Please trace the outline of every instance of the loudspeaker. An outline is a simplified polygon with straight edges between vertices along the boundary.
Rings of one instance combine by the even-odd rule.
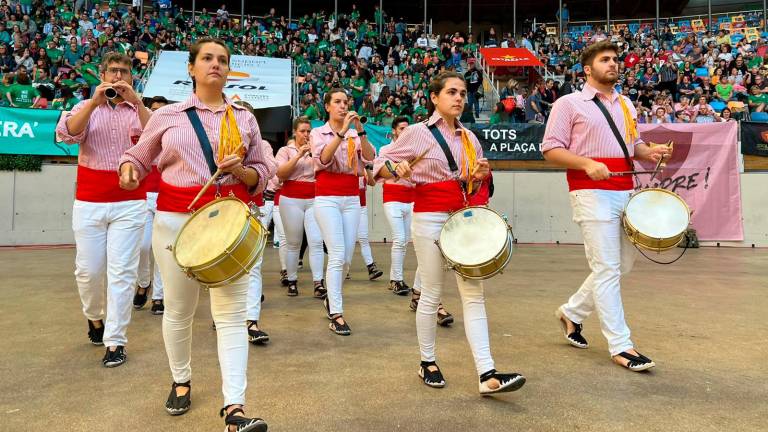
[[[275,133],[291,131],[292,123],[292,111],[290,106],[283,106],[279,107],[259,109],[254,110],[254,113],[262,133]]]

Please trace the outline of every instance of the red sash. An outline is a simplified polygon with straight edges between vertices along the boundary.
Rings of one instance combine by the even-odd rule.
[[[158,166],[153,165],[151,170],[148,174],[143,181],[146,186],[146,192],[159,192],[159,184],[161,179],[161,175],[157,167]]]
[[[136,190],[128,191],[120,188],[119,181],[119,176],[116,170],[94,170],[78,164],[77,174],[76,199],[82,201],[102,203],[127,201],[132,200],[146,200],[146,191],[144,182],[142,182]]]
[[[190,211],[187,207],[197,195],[203,186],[185,187],[179,187],[168,184],[161,180],[160,183],[157,207],[159,211],[186,213]],[[230,190],[237,198],[246,203],[253,202],[257,204],[256,199],[260,199],[261,194],[255,197],[250,196],[246,186],[242,183],[238,183],[233,185],[221,185],[220,192],[222,197],[229,196]],[[215,185],[210,187],[196,203],[194,208],[198,209],[215,199],[216,188]]]
[[[366,205],[366,189],[359,189],[359,195],[360,205],[361,207],[365,207]]]
[[[596,181],[589,178],[585,171],[579,170],[568,169],[566,173],[569,187],[569,191],[585,189],[596,189],[621,191],[634,189],[634,183],[631,175],[616,176],[612,177],[607,180]],[[634,168],[628,165],[625,158],[591,158],[594,160],[605,164],[611,172],[630,171]]]
[[[355,196],[359,195],[359,183],[358,176],[350,174],[343,174],[326,171],[316,172],[315,193],[316,196]]]
[[[280,194],[290,198],[303,199],[311,199],[315,197],[315,182],[287,180],[289,181],[284,182],[280,190]]]
[[[454,180],[418,185],[415,188],[414,212],[452,212],[460,209],[465,206],[462,192],[458,181]]]
[[[273,202],[274,202],[274,206],[279,206],[279,202],[281,194],[282,188],[274,193]]]
[[[383,202],[389,202],[414,203],[414,188],[412,187],[397,184],[387,183],[383,183]]]

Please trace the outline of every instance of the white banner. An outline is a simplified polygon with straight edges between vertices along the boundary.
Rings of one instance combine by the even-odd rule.
[[[224,92],[228,97],[246,101],[257,109],[291,105],[291,60],[264,57],[233,55],[230,61],[230,70]],[[164,96],[169,100],[178,102],[186,100],[192,92],[192,82],[187,69],[189,53],[185,51],[162,51],[148,79],[142,97]]]

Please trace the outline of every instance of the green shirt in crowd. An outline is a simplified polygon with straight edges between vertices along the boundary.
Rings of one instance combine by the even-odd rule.
[[[40,96],[40,92],[31,85],[14,84],[10,88],[8,92],[11,96],[11,100],[14,106],[22,108],[31,108],[36,98]]]

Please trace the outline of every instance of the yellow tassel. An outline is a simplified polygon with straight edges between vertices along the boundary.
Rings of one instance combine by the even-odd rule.
[[[227,106],[224,116],[222,118],[220,133],[220,140],[218,150],[218,160],[221,161],[227,156],[232,155],[236,155],[242,158],[245,154],[245,150],[236,120],[232,106]]]
[[[634,144],[638,136],[637,125],[635,120],[632,116],[628,106],[622,96],[619,96],[619,99],[623,114],[625,130],[625,135],[627,140],[627,144],[630,145]]]
[[[462,139],[464,158],[464,163],[462,163],[462,177],[467,178],[467,193],[471,194],[473,190],[473,182],[471,178],[475,168],[477,156],[473,145],[467,133],[466,129],[462,129]]]

